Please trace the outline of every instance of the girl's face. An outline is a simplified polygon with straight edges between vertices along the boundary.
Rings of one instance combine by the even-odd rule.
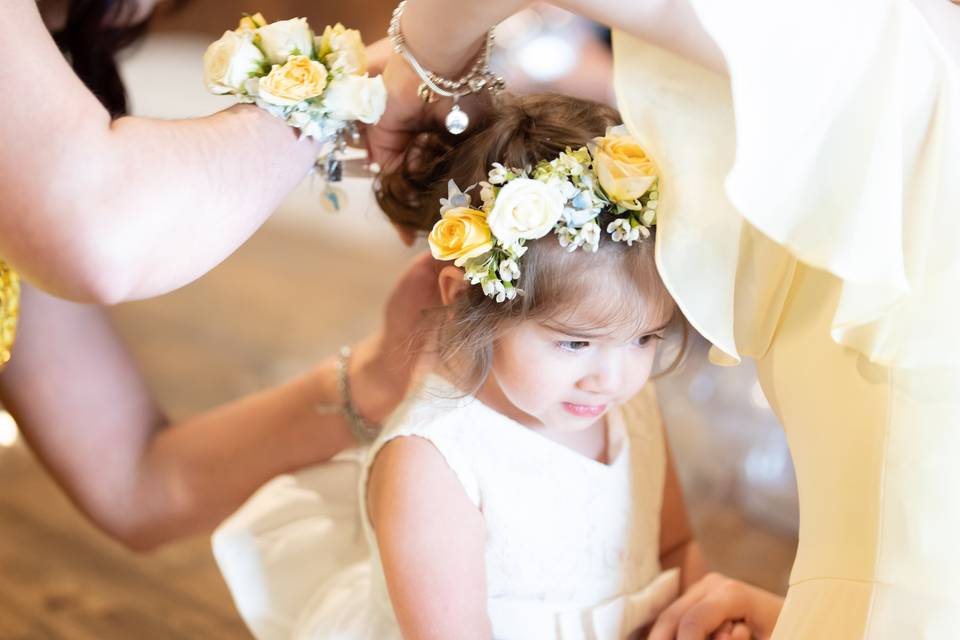
[[[482,389],[482,398],[500,412],[529,427],[568,431],[586,429],[601,419],[610,408],[623,403],[639,392],[649,379],[656,352],[656,345],[662,338],[665,327],[657,326],[634,333],[634,327],[617,330],[599,329],[595,331],[573,330],[545,322],[527,320],[508,330],[495,344],[491,372]],[[590,325],[574,317],[563,324],[578,327]]]

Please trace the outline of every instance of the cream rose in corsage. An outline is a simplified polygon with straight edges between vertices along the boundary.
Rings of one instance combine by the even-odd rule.
[[[657,179],[657,170],[656,166],[639,143],[629,136],[623,126],[609,129],[606,136],[593,140],[592,151],[594,166],[600,184],[612,202],[634,210],[643,209],[638,202],[653,186]]]
[[[346,136],[357,134],[356,123],[375,124],[386,110],[386,89],[381,76],[368,77],[365,49],[359,33],[340,24],[325,28],[320,36],[316,35],[304,18],[298,18],[268,23],[261,13],[243,16],[236,28],[208,47],[204,57],[205,82],[212,93],[236,95],[241,102],[253,103],[300,131],[302,135],[325,143],[326,162],[318,165],[331,181],[338,181],[343,173],[339,155],[346,146]]]
[[[211,93],[226,94],[242,91],[247,80],[262,71],[267,62],[263,52],[253,43],[253,33],[228,31],[220,39],[209,46],[204,55],[203,61],[206,84]]]
[[[345,28],[340,22],[335,25],[325,27],[323,34],[316,37],[315,42],[319,59],[324,61],[328,67],[335,73],[340,73],[360,75],[367,71],[367,59],[366,50],[359,31],[352,29]]]
[[[381,76],[370,78],[365,75],[361,76],[348,75],[332,81],[325,97],[325,104],[330,113],[330,117],[341,120],[357,120],[366,124],[372,124],[378,121],[384,112],[386,107],[387,94],[385,85]]]
[[[466,207],[457,207],[444,212],[440,221],[435,224],[428,238],[428,244],[435,259],[446,261],[454,260],[455,266],[462,267],[468,259],[475,258],[489,252],[493,247],[494,241],[484,212]]]
[[[303,56],[312,57],[314,53],[314,37],[305,18],[295,18],[289,20],[279,21],[261,26],[255,31],[258,44],[271,64],[283,64],[292,56]]]

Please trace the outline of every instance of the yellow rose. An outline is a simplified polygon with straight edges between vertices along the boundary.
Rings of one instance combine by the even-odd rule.
[[[614,203],[621,204],[634,209],[633,203],[648,191],[657,178],[657,169],[642,147],[630,136],[608,136],[595,139],[594,166],[600,184]]]
[[[318,57],[325,62],[332,71],[360,75],[366,72],[367,68],[366,50],[359,31],[345,28],[340,22],[332,27],[327,26],[322,35],[316,38],[316,47],[318,51]]]
[[[251,16],[249,15],[244,16],[240,21],[237,29],[235,30],[238,32],[249,31],[253,31],[261,27],[266,26],[267,22],[261,13],[259,12]]]
[[[435,259],[447,261],[454,260],[457,267],[463,266],[467,259],[479,256],[493,248],[494,242],[483,212],[465,207],[458,207],[445,212],[441,220],[435,224],[428,238],[428,242]]]
[[[327,84],[327,70],[321,63],[311,60],[306,56],[292,56],[283,66],[274,65],[270,73],[259,80],[259,97],[269,103],[281,106],[290,106],[311,98],[321,95]]]

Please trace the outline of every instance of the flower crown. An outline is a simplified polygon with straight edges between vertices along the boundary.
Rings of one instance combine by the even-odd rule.
[[[204,56],[204,75],[208,89],[215,94],[233,94],[243,102],[254,103],[301,131],[303,135],[327,142],[342,141],[343,131],[358,121],[368,124],[377,123],[385,108],[386,90],[382,77],[368,78],[366,52],[359,32],[338,24],[326,27],[321,35],[315,35],[304,17],[268,23],[261,14],[244,16],[235,30],[225,32],[221,38],[209,46]]]
[[[481,285],[485,295],[500,303],[524,293],[514,285],[520,275],[520,262],[527,249],[526,241],[544,237],[552,230],[559,238],[560,245],[571,252],[579,248],[589,252],[597,252],[602,233],[598,218],[604,212],[616,216],[605,228],[613,241],[631,244],[649,237],[655,224],[659,193],[656,167],[644,150],[621,126],[608,128],[605,135],[576,150],[568,148],[552,161],[540,161],[533,169],[517,169],[494,163],[488,174],[488,180],[479,183],[482,208],[472,209],[469,193],[477,184],[461,191],[452,179],[448,184],[448,198],[441,199],[441,219],[434,226],[428,238],[432,254],[438,260],[451,260],[465,271],[464,278],[474,285]]]

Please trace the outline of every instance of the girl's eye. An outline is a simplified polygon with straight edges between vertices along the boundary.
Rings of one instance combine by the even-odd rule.
[[[660,340],[664,339],[664,336],[660,334],[645,334],[647,335],[640,336],[637,340],[637,344],[642,347],[648,345],[651,341],[656,340]]]
[[[572,352],[577,352],[586,349],[591,344],[587,341],[558,341],[557,346],[562,350]]]

